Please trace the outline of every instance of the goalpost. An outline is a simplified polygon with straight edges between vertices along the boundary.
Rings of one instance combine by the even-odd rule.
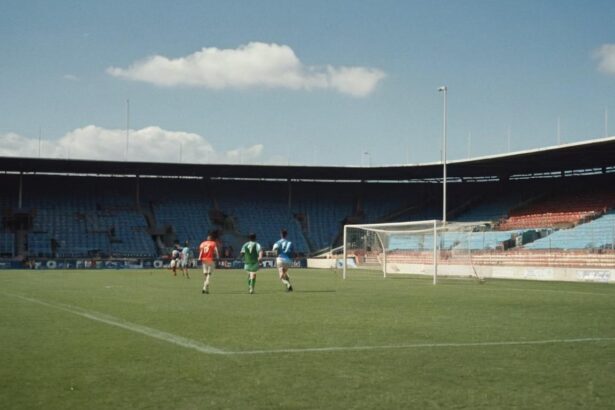
[[[479,266],[474,265],[472,256],[473,252],[482,252],[485,248],[484,234],[489,225],[482,222],[461,223],[457,222],[442,223],[439,219],[409,222],[345,225],[343,235],[343,278],[346,279],[349,269],[354,268],[369,269],[382,272],[383,277],[392,274],[415,274],[432,276],[434,285],[437,283],[439,273],[449,276],[471,277],[483,281]]]

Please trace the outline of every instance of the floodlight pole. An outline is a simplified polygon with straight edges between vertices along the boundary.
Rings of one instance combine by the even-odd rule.
[[[471,138],[472,140],[471,132],[468,132],[468,140],[467,145],[468,145],[467,149],[468,151],[467,158],[471,158]]]
[[[438,88],[438,92],[443,92],[443,216],[442,218],[443,224],[446,224],[447,217],[446,206],[446,199],[447,171],[447,93],[448,91],[447,86],[442,86]]]
[[[433,281],[433,285],[437,285],[438,267],[438,263],[437,258],[438,250],[437,229],[437,222],[435,219],[433,222],[433,250],[434,248],[433,255],[433,262],[434,270]]]
[[[19,176],[18,198],[18,207],[20,210],[23,206],[22,197],[23,199],[23,171],[20,171]]]
[[[344,280],[346,279],[347,259],[347,241],[346,243],[347,237],[347,226],[344,226],[343,233],[343,265],[342,276]]]
[[[41,139],[42,129],[39,125],[38,140],[38,156],[40,159],[41,155]]]
[[[370,167],[371,167],[371,156],[370,152],[366,151],[363,154],[363,156],[367,157],[367,166]],[[362,157],[362,161],[363,163],[363,159]]]

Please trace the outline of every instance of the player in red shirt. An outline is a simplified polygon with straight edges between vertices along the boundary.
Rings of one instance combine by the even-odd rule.
[[[213,236],[210,234],[205,241],[202,242],[199,247],[199,259],[201,260],[203,269],[204,281],[202,292],[204,294],[209,293],[209,287],[210,277],[215,267],[215,262],[219,257],[217,243],[213,240]]]

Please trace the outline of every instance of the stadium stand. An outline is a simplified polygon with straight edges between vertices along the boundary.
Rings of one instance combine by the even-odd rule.
[[[398,218],[394,215],[398,212],[402,212],[406,208],[403,203],[395,198],[390,201],[383,201],[382,199],[370,198],[365,198],[362,202],[362,208],[364,216],[364,221],[367,223],[376,223],[384,221],[394,221]]]
[[[227,242],[236,249],[240,248],[241,242],[246,240],[248,234],[252,232],[257,235],[257,239],[263,247],[270,250],[279,236],[281,228],[286,228],[295,245],[295,251],[304,254],[309,253],[309,248],[303,234],[299,223],[293,216],[288,204],[288,200],[284,192],[278,184],[257,184],[256,190],[253,184],[238,183],[223,187],[218,186],[214,195],[219,211],[226,215],[226,231],[230,231],[225,237]],[[239,192],[246,192],[247,199],[242,195],[238,195]],[[234,236],[237,240],[233,240]]]
[[[0,204],[3,220],[0,230],[0,257],[71,258],[95,257],[154,258],[166,254],[173,242],[189,240],[194,250],[209,231],[218,231],[224,247],[237,249],[250,231],[254,231],[266,249],[278,239],[280,227],[287,228],[298,253],[307,254],[340,245],[343,224],[442,219],[441,167],[437,165],[366,168],[340,167],[292,167],[138,163],[2,158]],[[572,263],[581,258],[597,258],[613,249],[615,199],[613,156],[608,154],[615,146],[615,138],[608,141],[489,159],[451,163],[448,188],[447,216],[450,221],[493,221],[499,230],[448,237],[443,245],[445,251],[453,253],[461,247],[471,248],[479,261],[487,263],[554,263],[549,256],[563,251],[562,259]],[[429,249],[433,244],[428,240],[423,245],[399,242],[398,249]]]
[[[530,204],[511,211],[509,216],[499,224],[499,228],[503,230],[523,228],[567,227],[583,222],[598,216],[615,205],[615,194],[607,191],[600,192],[582,193],[573,191],[557,193]]]
[[[0,256],[6,257],[10,257],[14,256],[15,243],[14,238],[14,234],[10,232],[0,231]]]
[[[95,255],[125,257],[153,257],[166,253],[171,241],[163,241],[166,246],[158,246],[151,232],[170,229],[174,241],[189,241],[194,250],[209,231],[218,230],[222,235],[223,245],[237,249],[250,231],[255,231],[266,249],[277,239],[280,227],[285,227],[294,240],[297,252],[303,254],[333,246],[338,242],[342,226],[356,218],[363,221],[438,219],[436,188],[430,192],[423,187],[411,189],[380,184],[373,187],[362,185],[358,191],[353,184],[319,184],[299,183],[294,189],[290,204],[285,183],[232,181],[205,184],[188,180],[161,181],[155,180],[143,181],[139,203],[135,202],[132,182],[122,179],[96,178],[72,178],[70,184],[65,184],[61,177],[33,177],[32,188],[24,197],[24,208],[33,210],[33,226],[27,237],[29,254],[38,257],[82,257]],[[555,232],[562,219],[553,219],[549,215],[572,217],[568,222],[578,223],[612,205],[613,196],[607,190],[586,200],[577,193],[556,192],[553,198],[540,197],[541,184],[533,184],[532,189],[512,190],[504,194],[482,189],[481,195],[471,192],[456,195],[449,203],[452,207],[469,202],[473,203],[453,220],[459,221],[496,220],[512,208],[511,216],[502,223],[499,232],[486,232],[471,237],[469,247],[474,250],[494,249],[532,229],[544,228],[541,234]],[[526,249],[540,249],[567,233],[563,231],[527,245]],[[0,240],[4,255],[15,248],[14,235],[5,231]],[[444,248],[451,249],[463,239],[451,238]],[[224,215],[223,220],[213,221],[211,217],[212,210]],[[14,203],[14,198],[2,198],[5,209]],[[523,215],[523,224],[513,224],[514,217]],[[389,200],[386,196],[387,188],[397,194]],[[250,201],[246,201],[240,192],[250,192]],[[408,244],[400,244],[400,248],[412,247]],[[528,204],[528,198],[539,198]],[[593,223],[586,229],[595,229]]]
[[[10,257],[14,256],[15,246],[14,234],[1,225],[0,226],[0,257]],[[0,215],[9,214],[16,204],[13,196],[7,196],[5,191],[3,195],[0,191]],[[3,189],[6,190],[10,184],[6,183],[2,184]]]
[[[293,206],[295,213],[303,215],[306,224],[305,235],[311,239],[317,249],[331,247],[342,229],[344,219],[352,213],[351,205],[351,201],[341,202],[330,202],[322,200],[305,198],[295,201]]]
[[[212,231],[212,225],[209,221],[209,217],[208,212],[211,206],[206,200],[193,198],[168,198],[160,202],[156,201],[153,205],[153,210],[156,222],[160,225],[172,227],[178,241],[182,243],[187,240],[193,247],[197,247],[204,238],[207,232]]]
[[[584,249],[613,249],[615,242],[615,211],[611,211],[596,219],[590,222],[581,224],[569,229],[560,229],[555,231],[549,235],[526,245],[525,249],[561,249],[565,250]]]
[[[498,221],[504,218],[508,215],[509,211],[523,201],[523,192],[508,192],[494,197],[486,198],[475,204],[465,212],[453,218],[453,220],[460,222],[485,221]]]
[[[153,243],[147,232],[147,226],[145,220],[120,180],[112,181],[100,178],[72,178],[69,185],[62,177],[32,177],[31,188],[23,197],[23,208],[29,210],[33,216],[32,221],[32,229],[27,236],[28,255],[36,257],[78,258],[99,256],[130,257],[154,257],[156,253]]]

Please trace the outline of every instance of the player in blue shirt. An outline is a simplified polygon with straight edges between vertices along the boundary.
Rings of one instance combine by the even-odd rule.
[[[278,269],[280,279],[286,287],[287,291],[293,291],[288,274],[288,270],[292,263],[294,248],[292,242],[287,239],[287,233],[286,229],[281,229],[281,239],[276,242],[273,247],[273,251],[277,252],[276,264]]]
[[[191,254],[191,250],[189,246],[189,242],[185,240],[184,245],[184,246],[181,251],[180,256],[180,266],[182,270],[183,275],[188,279],[190,279],[189,272],[188,267],[189,269],[189,262]]]

